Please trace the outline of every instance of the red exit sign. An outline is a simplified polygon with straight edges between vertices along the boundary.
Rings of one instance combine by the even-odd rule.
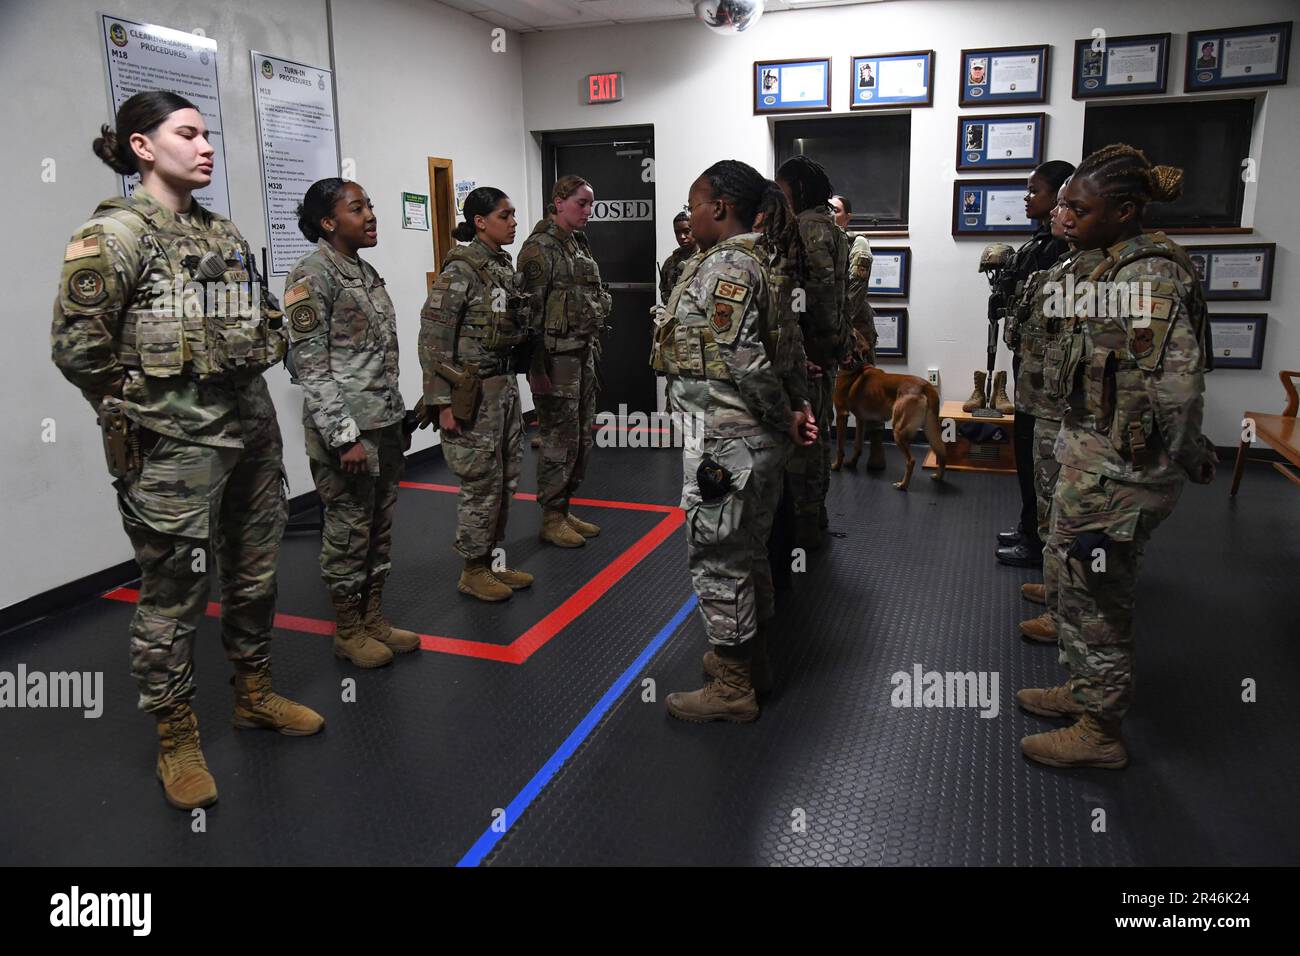
[[[623,75],[620,71],[614,73],[592,74],[587,76],[587,86],[588,104],[620,101],[623,97]]]

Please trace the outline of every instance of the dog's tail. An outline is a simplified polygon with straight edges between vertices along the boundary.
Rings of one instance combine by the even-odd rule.
[[[941,474],[946,465],[946,447],[943,441],[939,420],[939,412],[941,404],[939,393],[935,387],[927,383],[924,387],[924,392],[927,404],[923,427],[926,438],[936,457],[936,462]]]

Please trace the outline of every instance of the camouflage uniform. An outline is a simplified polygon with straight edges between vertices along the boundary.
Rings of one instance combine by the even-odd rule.
[[[327,587],[335,597],[367,593],[372,584],[382,587],[389,571],[393,516],[404,462],[401,424],[405,407],[398,387],[399,367],[395,311],[382,279],[370,264],[343,256],[323,239],[294,266],[287,279],[284,303],[289,323],[291,361],[296,379],[304,389],[303,414],[306,449],[314,482],[325,509],[320,565]],[[360,440],[368,455],[365,475],[350,474],[341,467],[339,456],[346,447]]]
[[[874,312],[868,300],[870,274],[873,262],[873,257],[869,241],[863,233],[850,234],[851,240],[848,276],[845,305],[849,327],[860,335],[868,347],[866,354],[860,358],[855,355],[846,367],[856,371],[867,365],[876,366],[875,346],[878,340],[878,334],[874,322]],[[883,431],[883,423],[871,423]]]
[[[686,262],[696,251],[695,247],[686,248],[679,246],[667,258],[661,267],[659,289],[662,302],[666,304],[671,296],[673,289],[679,280]]]
[[[1156,527],[1174,510],[1186,475],[1197,476],[1213,452],[1201,431],[1205,371],[1209,354],[1205,304],[1187,253],[1161,233],[1131,237],[1106,250],[1104,262],[1081,256],[1074,260],[1073,274],[1085,280],[1076,291],[1086,293],[1093,281],[1150,283],[1150,299],[1132,298],[1133,317],[1066,317],[1063,344],[1050,346],[1043,367],[1048,395],[1065,398],[1068,408],[1054,451],[1060,464],[1049,540],[1059,571],[1057,614],[1061,660],[1071,669],[1074,698],[1097,720],[1119,720],[1127,713],[1131,695],[1133,647],[1132,628],[1137,577],[1144,546]],[[1104,550],[1104,571],[1096,564],[1098,549]]]
[[[427,407],[438,408],[451,404],[451,384],[432,368],[435,360],[465,371],[474,364],[484,393],[474,422],[462,422],[460,434],[442,433],[442,448],[448,465],[461,480],[455,548],[466,560],[487,557],[506,530],[510,499],[517,488],[523,451],[521,405],[511,352],[529,338],[527,304],[516,291],[517,280],[510,255],[503,250],[493,251],[478,238],[451,250],[422,310],[419,351],[424,374],[424,396]]]
[[[531,297],[531,328],[540,330],[552,388],[549,394],[534,396],[539,416],[541,447],[538,463],[538,502],[544,510],[568,511],[569,502],[584,477],[592,446],[598,382],[599,335],[610,312],[611,297],[600,281],[599,269],[582,232],[568,232],[547,217],[539,222],[521,248],[519,259],[525,290]]]
[[[801,525],[816,527],[828,493],[831,456],[831,424],[834,418],[832,399],[835,375],[840,362],[849,355],[849,335],[845,309],[849,263],[849,242],[845,233],[834,221],[826,207],[804,210],[797,218],[804,268],[805,307],[801,320],[803,340],[808,359],[823,369],[823,373],[808,382],[809,400],[819,428],[819,440],[812,445],[796,447],[787,467],[787,480],[796,518]]]
[[[207,609],[210,583],[206,568],[214,557],[220,570],[223,644],[238,673],[253,674],[267,668],[276,594],[276,561],[287,514],[280,431],[262,372],[284,356],[284,334],[271,328],[250,284],[251,252],[232,223],[194,203],[187,214],[175,215],[138,187],[132,198],[105,200],[67,246],[52,331],[52,360],[96,408],[104,397],[121,397],[127,417],[138,427],[143,460],[139,472],[115,480],[120,513],[141,570],[140,598],[130,628],[130,653],[142,711],[161,712],[194,696],[193,640]],[[198,260],[209,251],[224,260],[227,297],[208,295],[195,277]],[[248,309],[256,321],[239,318]]]
[[[792,446],[787,434],[792,420],[791,400],[771,359],[778,346],[768,273],[755,252],[756,233],[729,238],[689,261],[666,307],[659,309],[652,366],[668,374],[673,410],[702,421],[703,433],[688,442],[683,454],[684,482],[681,506],[686,512],[689,566],[706,632],[711,644],[738,646],[754,638],[759,624],[775,615],[773,584],[767,553],[767,542],[782,484],[782,472]],[[729,492],[715,500],[704,500],[696,477],[703,455],[709,454],[731,474]]]

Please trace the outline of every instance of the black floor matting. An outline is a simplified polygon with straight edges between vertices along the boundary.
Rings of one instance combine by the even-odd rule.
[[[754,725],[686,725],[665,716],[664,695],[698,686],[704,632],[692,614],[487,856],[488,864],[1219,864],[1300,863],[1300,840],[1292,816],[1299,792],[1296,611],[1300,499],[1270,468],[1251,466],[1237,502],[1228,500],[1226,473],[1211,488],[1192,487],[1150,545],[1140,586],[1137,688],[1126,735],[1133,761],[1123,773],[1040,769],[1019,756],[1018,737],[1053,725],[1015,710],[1014,690],[1060,680],[1054,650],[1020,640],[1015,623],[1039,610],[1019,600],[1018,585],[1032,577],[992,561],[993,533],[1013,521],[1015,486],[1008,478],[953,472],[941,487],[919,471],[907,495],[889,486],[901,460],[891,446],[888,474],[848,473],[833,476],[830,543],[783,601],[775,660],[781,685]],[[391,667],[363,673],[333,659],[327,636],[277,630],[274,654],[278,687],[326,714],[326,732],[308,740],[233,729],[217,621],[205,621],[198,652],[198,713],[207,757],[221,792],[202,834],[163,802],[153,773],[153,721],[137,712],[126,657],[130,605],[101,599],[7,634],[0,642],[0,670],[103,670],[106,700],[99,720],[60,710],[0,710],[0,864],[451,864],[459,860],[690,595],[680,529],[522,666],[428,651],[399,658]],[[586,549],[561,553],[537,544],[538,506],[518,501],[506,545],[511,563],[539,574],[537,587],[500,606],[482,606],[455,593],[454,496],[407,489],[400,500],[389,608],[395,622],[436,635],[507,645],[659,522],[659,513],[582,507],[605,531]],[[583,497],[675,504],[681,460],[673,450],[597,450]],[[890,675],[916,663],[928,670],[997,672],[999,713],[986,720],[973,709],[894,709]],[[287,538],[281,561],[280,612],[329,619],[314,538],[309,534]],[[408,481],[455,483],[440,462],[412,468]],[[1258,703],[1240,701],[1245,678],[1258,682]],[[340,685],[355,677],[359,700],[344,704]],[[657,701],[642,702],[644,677],[654,678]],[[532,491],[535,471],[530,451],[522,486]]]

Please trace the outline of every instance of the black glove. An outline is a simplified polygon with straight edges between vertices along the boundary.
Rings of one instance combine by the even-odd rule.
[[[707,502],[718,500],[725,496],[731,487],[731,474],[720,464],[710,456],[706,454],[697,469],[696,476],[702,499]]]

